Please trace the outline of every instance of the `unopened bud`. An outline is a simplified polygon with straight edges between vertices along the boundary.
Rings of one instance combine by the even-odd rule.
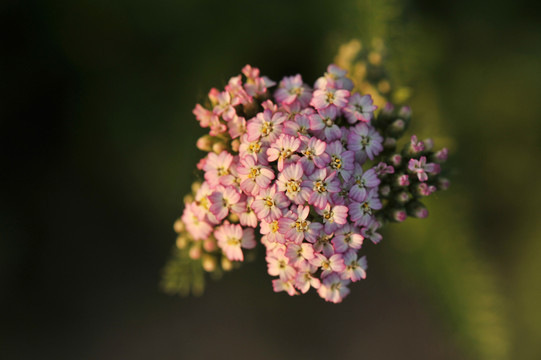
[[[384,185],[380,186],[380,195],[384,197],[386,197],[390,194],[391,190],[390,186],[386,184],[387,185]]]
[[[210,272],[214,271],[216,268],[216,260],[213,256],[206,254],[202,256],[202,266],[205,271]]]
[[[417,201],[411,201],[407,206],[407,211],[408,215],[409,215],[416,218],[426,218],[428,215],[428,211],[425,206],[421,203]]]
[[[225,271],[230,271],[232,269],[233,265],[231,261],[225,257],[222,257],[221,262],[222,269]]]
[[[434,144],[433,139],[429,138],[428,138],[424,140],[423,141],[425,151],[429,151],[433,148]]]
[[[392,137],[388,137],[386,138],[385,139],[383,145],[385,149],[389,149],[394,150],[396,147],[396,139]]]
[[[184,236],[178,236],[176,240],[176,244],[177,248],[182,249],[184,249],[186,246],[188,242],[188,239]]]
[[[193,195],[189,194],[188,194],[184,196],[183,200],[184,204],[188,204],[193,202],[194,200],[194,199]]]
[[[234,213],[230,213],[228,218],[230,222],[234,223],[238,223],[239,221],[239,217],[238,215]]]
[[[217,142],[212,145],[212,151],[217,154],[219,154],[227,149],[227,147],[225,143],[221,142]]]
[[[203,246],[204,250],[208,252],[214,252],[212,251],[216,250],[216,241],[214,240],[215,239],[211,237],[206,239],[203,242]]]
[[[200,258],[201,256],[201,249],[200,245],[196,243],[197,244],[193,244],[189,251],[189,257],[194,260],[196,260]]]
[[[400,166],[400,165],[402,161],[402,156],[399,154],[395,154],[391,156],[390,159],[391,164],[396,168],[396,167]]]
[[[210,152],[212,149],[212,137],[208,135],[204,135],[197,140],[196,144],[197,148],[203,151]]]
[[[377,86],[379,91],[384,94],[386,94],[390,92],[391,88],[391,84],[387,80],[383,80],[379,82]]]
[[[240,145],[240,141],[237,139],[236,139],[232,141],[231,144],[232,151],[237,152],[239,151]]]
[[[397,222],[402,222],[407,219],[407,214],[405,210],[403,209],[394,209],[393,211],[392,209],[391,216],[392,220],[396,221]]]
[[[405,204],[408,200],[409,202],[410,197],[409,193],[405,191],[402,191],[398,193],[395,198],[398,203]]]
[[[448,157],[448,149],[446,148],[444,148],[439,151],[435,153],[434,157],[434,161],[439,162],[437,163],[442,163],[446,161]]]
[[[394,105],[391,103],[389,102],[385,104],[381,112],[381,114],[388,116],[389,116],[393,113],[394,109]]]
[[[408,106],[404,106],[400,108],[398,115],[406,119],[407,122],[411,116],[412,112],[410,107]]]
[[[450,181],[446,178],[440,177],[438,179],[438,184],[437,186],[439,190],[446,190],[448,189],[450,185]]]
[[[406,122],[402,119],[396,119],[395,121],[391,123],[387,131],[391,135],[398,137],[403,133],[406,127]]]
[[[399,174],[396,179],[396,184],[401,187],[404,187],[409,186],[410,182],[409,180],[409,176],[406,174]]]

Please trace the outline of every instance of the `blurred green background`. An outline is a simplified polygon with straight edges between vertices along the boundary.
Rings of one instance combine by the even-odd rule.
[[[3,0],[0,4],[1,51],[0,56],[0,142],[2,157],[0,212],[0,354],[1,359],[319,359],[541,359],[541,192],[539,187],[541,152],[541,24],[538,7],[525,1],[410,0],[276,1],[46,1]],[[366,246],[369,263],[368,279],[351,287],[351,295],[340,305],[326,304],[314,294],[294,298],[273,293],[263,256],[216,282],[210,282],[201,298],[181,298],[164,295],[159,288],[161,271],[174,244],[173,222],[179,215],[201,153],[195,149],[195,141],[203,132],[190,112],[212,86],[221,87],[248,62],[274,80],[299,72],[311,84],[332,61],[340,45],[355,37],[366,43],[379,36],[387,43],[389,68],[395,80],[412,88],[413,130],[422,137],[431,136],[451,149],[452,187],[429,201],[430,218],[389,226],[379,246]]]

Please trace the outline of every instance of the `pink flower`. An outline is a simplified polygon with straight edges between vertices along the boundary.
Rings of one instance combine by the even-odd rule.
[[[284,236],[288,240],[299,245],[304,239],[313,242],[317,234],[317,226],[306,219],[309,213],[310,207],[301,205],[297,207],[296,212],[291,211],[285,216],[278,220],[279,230]]]
[[[428,176],[427,173],[433,174],[437,174],[440,170],[439,164],[431,163],[426,163],[426,156],[421,156],[419,160],[414,159],[410,159],[408,165],[408,169],[413,173],[417,174],[419,180],[423,182],[428,180]]]
[[[327,88],[323,90],[318,89],[313,92],[313,96],[310,105],[311,105],[318,110],[325,109],[329,107],[333,107],[337,109],[345,107],[347,104],[350,93],[348,90],[342,90],[344,89],[336,90],[331,88]]]
[[[340,205],[331,206],[329,202],[324,209],[316,209],[316,212],[323,217],[324,230],[327,234],[331,235],[334,231],[341,227],[341,225],[345,225],[347,221],[347,217],[348,209],[346,206]]]
[[[368,227],[363,227],[361,231],[361,233],[364,237],[369,239],[375,244],[379,243],[382,239],[382,235],[376,232],[376,231],[380,226],[380,224],[376,221],[372,222]]]
[[[367,123],[360,123],[351,129],[348,138],[348,149],[356,152],[360,156],[356,156],[356,160],[363,164],[367,157],[371,160],[383,150],[382,142],[384,138],[372,127],[365,124]]]
[[[295,278],[295,287],[300,290],[303,294],[307,292],[311,287],[318,289],[320,286],[320,280],[314,277],[313,275],[317,268],[317,267],[313,266],[308,263],[302,263],[300,265]]]
[[[294,278],[296,274],[295,268],[290,264],[289,258],[285,255],[285,251],[280,248],[268,254],[266,258],[268,271],[268,274],[272,276],[279,276],[282,281],[287,281]]]
[[[424,183],[420,183],[417,187],[417,192],[422,196],[428,196],[434,192],[436,191],[436,186],[432,185],[429,186],[428,184]]]
[[[330,194],[338,192],[340,190],[339,185],[339,181],[336,177],[337,172],[328,173],[326,169],[317,169],[309,176],[308,180],[303,181],[303,186],[308,186],[313,189],[308,200],[308,203],[320,209],[324,209],[329,201]]]
[[[246,131],[246,121],[244,117],[240,117],[235,114],[231,120],[229,121],[227,125],[231,138],[234,139],[243,135]]]
[[[251,205],[254,199],[253,197],[248,197],[245,202],[246,207],[244,211],[240,213],[239,217],[239,221],[242,226],[246,226],[256,228],[258,224],[257,218],[255,214],[255,213],[251,207]]]
[[[328,144],[325,151],[329,155],[331,160],[328,166],[328,171],[335,171],[342,176],[342,177],[346,182],[351,177],[351,173],[354,168],[354,151],[345,151],[345,150],[340,141],[335,141],[329,144]]]
[[[233,161],[233,156],[227,152],[223,151],[218,155],[214,153],[209,153],[205,164],[203,168],[205,172],[204,177],[208,182],[211,187],[216,187],[219,183],[225,186],[233,184],[234,177],[230,173],[230,167]]]
[[[296,161],[299,157],[295,153],[299,147],[301,143],[299,139],[288,135],[282,134],[278,139],[271,144],[271,147],[267,150],[268,162],[278,160],[278,170],[281,171],[283,170],[285,162],[290,163]]]
[[[202,240],[207,239],[212,231],[212,227],[205,219],[205,211],[194,202],[193,202],[186,205],[181,220],[185,224],[188,231],[192,237],[196,240]]]
[[[411,138],[410,146],[409,151],[411,155],[422,153],[420,152],[424,151],[425,147],[424,143],[422,141],[418,141],[418,139],[416,135],[412,135]]]
[[[310,190],[306,187],[301,185],[303,180],[303,171],[302,166],[298,163],[286,166],[284,170],[278,175],[278,179],[276,183],[279,191],[284,192],[287,197],[293,202],[300,205],[305,203],[308,199],[310,194]]]
[[[355,282],[366,278],[366,272],[367,266],[366,257],[364,256],[359,259],[357,257],[357,252],[351,250],[343,255],[344,262],[346,266],[344,271],[341,275],[341,279],[349,279]]]
[[[252,207],[256,213],[257,217],[261,220],[264,220],[268,222],[279,219],[282,215],[282,210],[289,206],[290,202],[284,194],[280,192],[277,192],[276,186],[275,184],[266,189],[262,189],[260,193],[256,198],[252,204]]]
[[[242,70],[242,72],[247,78],[246,82],[244,86],[246,91],[248,95],[253,96],[264,94],[268,90],[266,89],[273,86],[277,84],[266,76],[260,77],[260,72],[258,68],[254,68],[247,64]]]
[[[351,282],[345,279],[341,279],[338,274],[332,274],[323,279],[322,283],[318,290],[318,294],[324,299],[329,302],[340,303],[344,297],[348,295],[350,291],[346,286]]]
[[[228,259],[232,261],[243,261],[244,257],[241,248],[250,249],[254,248],[256,245],[253,229],[249,228],[243,230],[241,226],[237,224],[233,225],[227,221],[222,225],[215,229],[214,236],[216,237],[218,245],[222,250]]]
[[[311,264],[315,266],[319,267],[323,270],[321,276],[323,278],[333,272],[341,272],[345,270],[346,266],[345,266],[342,254],[335,254],[328,257],[322,254],[316,254],[313,260],[312,258]]]
[[[373,101],[370,95],[366,95],[362,96],[358,93],[354,93],[349,99],[348,105],[342,110],[349,124],[354,124],[359,121],[364,122],[370,122],[373,116],[373,112],[377,109],[377,106],[373,105]]]
[[[237,168],[241,182],[240,187],[245,193],[256,196],[261,191],[259,190],[268,188],[272,180],[275,176],[272,170],[268,167],[257,164],[254,157],[249,156],[240,159],[240,164]]]
[[[310,121],[308,115],[302,114],[296,114],[293,120],[289,120],[284,122],[284,126],[283,133],[291,136],[298,137],[301,135],[306,136],[310,128]]]
[[[268,165],[266,150],[268,149],[268,145],[261,144],[260,138],[253,141],[247,141],[248,134],[244,134],[241,138],[241,143],[239,147],[239,154],[241,158],[248,156],[253,156],[257,162],[263,165]]]
[[[260,224],[260,230],[261,234],[266,236],[267,240],[272,243],[281,243],[281,244],[285,243],[285,239],[280,230],[280,226],[278,220],[274,220],[271,222],[267,222],[262,220]]]
[[[349,215],[351,220],[355,222],[357,226],[369,226],[374,220],[373,216],[374,210],[378,210],[382,208],[382,205],[378,197],[376,187],[368,192],[366,198],[361,202],[352,202],[349,206]]]
[[[327,145],[325,142],[318,139],[314,137],[310,138],[302,136],[300,138],[302,142],[300,153],[304,156],[300,159],[300,163],[303,167],[305,175],[311,175],[313,172],[315,167],[320,168],[325,168],[330,161],[330,157],[325,151]]]
[[[291,296],[297,295],[298,293],[295,289],[294,284],[294,280],[292,279],[285,281],[284,281],[280,279],[276,279],[272,281],[273,287],[274,292],[279,292],[284,291],[288,293]]]
[[[257,114],[255,118],[249,119],[247,127],[247,141],[254,141],[260,138],[262,143],[269,144],[275,141],[277,137],[281,134],[282,130],[281,124],[287,119],[286,115],[280,112],[273,113],[268,109]]]
[[[221,115],[224,120],[227,121],[231,120],[236,114],[234,107],[241,102],[237,99],[233,99],[230,94],[226,91],[218,93],[217,98],[218,103],[213,109],[213,113],[217,115]]]
[[[325,89],[329,88],[340,89],[352,90],[354,86],[352,80],[346,77],[347,71],[331,63],[327,68],[327,72],[325,73],[323,77],[318,78],[315,84],[315,88],[320,89]]]
[[[286,250],[285,255],[290,261],[294,266],[299,266],[304,263],[307,263],[315,257],[313,247],[311,244],[307,243],[298,244],[294,243],[289,243]]]
[[[333,238],[332,243],[336,252],[343,253],[350,249],[360,249],[362,245],[364,240],[363,236],[359,234],[358,228],[348,223],[336,232],[335,233]]]
[[[369,189],[377,187],[380,183],[380,179],[377,177],[376,173],[373,168],[368,170],[364,174],[362,168],[359,164],[355,164],[355,170],[353,175],[354,181],[355,181],[350,190],[349,194],[352,199],[356,201],[361,202],[366,198],[367,192]]]
[[[338,110],[334,107],[329,107],[318,111],[318,114],[314,114],[309,116],[310,122],[310,129],[314,131],[319,137],[324,139],[328,141],[328,142],[340,139],[342,133],[339,127],[336,125],[335,120],[338,114]]]
[[[211,213],[215,216],[218,222],[224,219],[228,215],[231,210],[236,213],[240,213],[245,209],[245,204],[239,202],[241,196],[234,187],[228,187],[224,188],[220,186],[208,197],[211,204],[209,209]]]
[[[302,107],[306,107],[310,101],[312,96],[311,90],[307,85],[303,83],[301,76],[298,73],[296,76],[284,77],[280,83],[279,86],[274,95],[277,102],[288,105],[290,105],[296,102]]]

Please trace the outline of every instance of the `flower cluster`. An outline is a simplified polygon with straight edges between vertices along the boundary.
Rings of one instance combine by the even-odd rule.
[[[269,275],[274,276],[273,287],[276,292],[284,291],[291,295],[305,293],[312,287],[327,301],[338,303],[349,293],[348,284],[366,278],[367,260],[359,252],[366,238],[377,244],[383,237],[376,231],[387,221],[403,221],[407,216],[426,217],[428,212],[418,199],[447,186],[447,181],[439,176],[441,162],[445,161],[447,150],[432,153],[430,140],[420,141],[414,136],[401,152],[396,152],[396,140],[406,129],[410,116],[409,108],[395,110],[390,104],[375,115],[376,108],[370,95],[353,92],[354,85],[344,70],[331,64],[324,75],[316,81],[313,88],[304,83],[300,75],[282,78],[272,96],[269,89],[277,84],[260,74],[259,70],[247,65],[238,76],[231,78],[223,91],[211,89],[206,106],[196,105],[194,114],[202,127],[210,129],[209,134],[200,138],[196,145],[209,153],[197,164],[205,178],[186,205],[177,230],[185,233],[191,244],[190,256],[196,260],[204,255],[203,267],[210,271],[217,266],[210,254],[222,253],[222,268],[244,260],[246,252],[256,246],[256,234],[261,235],[260,241],[265,247]]]

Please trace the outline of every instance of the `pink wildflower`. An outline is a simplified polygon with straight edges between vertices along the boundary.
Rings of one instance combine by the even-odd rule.
[[[346,77],[347,71],[341,68],[334,64],[330,64],[327,68],[327,72],[325,73],[323,77],[318,78],[315,84],[315,88],[320,89],[334,88],[335,89],[345,89],[351,91],[354,86],[352,80]]]
[[[292,211],[278,220],[279,230],[284,236],[288,240],[299,245],[305,239],[311,242],[315,240],[317,233],[318,226],[307,220],[310,208],[309,206],[305,206],[299,205],[296,210],[296,213]]]
[[[328,165],[328,171],[335,171],[342,176],[342,177],[346,182],[351,177],[351,173],[354,168],[354,152],[345,150],[340,141],[335,141],[329,144],[328,144],[325,151],[329,155],[331,160]]]
[[[269,167],[257,164],[254,157],[249,156],[240,159],[240,164],[237,168],[241,182],[240,186],[242,190],[251,195],[256,195],[261,191],[259,190],[268,188],[272,180],[275,176],[273,171]]]
[[[368,170],[364,174],[362,168],[359,164],[355,164],[355,170],[353,176],[355,182],[352,186],[349,192],[350,197],[355,201],[362,202],[366,197],[367,192],[369,189],[377,187],[380,183],[380,179],[377,177],[376,173],[373,168]]]
[[[318,289],[320,286],[320,280],[313,276],[317,268],[309,263],[302,263],[300,265],[295,278],[295,287],[300,290],[303,294],[307,292],[311,287]]]
[[[239,202],[241,196],[234,187],[228,187],[224,188],[219,186],[212,194],[208,196],[211,205],[209,209],[211,213],[215,216],[218,221],[220,221],[228,215],[231,210],[236,213],[240,213],[245,209],[245,204]]]
[[[233,161],[233,156],[225,151],[223,151],[218,155],[214,153],[209,153],[205,164],[203,169],[205,172],[205,178],[208,182],[211,187],[215,187],[219,184],[226,186],[232,184],[234,179],[230,172],[230,167]]]
[[[362,235],[359,234],[358,228],[348,223],[336,232],[335,233],[333,238],[332,243],[336,252],[343,253],[350,249],[354,249],[356,250],[361,248],[364,239]]]
[[[428,180],[428,176],[427,173],[433,174],[437,174],[440,170],[439,164],[431,163],[426,163],[426,157],[422,155],[419,160],[414,159],[410,159],[408,165],[408,169],[413,173],[417,174],[419,180],[423,182]]]
[[[310,189],[304,186],[301,186],[303,179],[303,171],[302,166],[298,163],[289,165],[278,175],[278,179],[276,183],[279,191],[284,192],[287,197],[293,202],[300,205],[305,203],[308,199],[310,194]]]
[[[329,201],[330,194],[338,192],[340,190],[339,185],[339,181],[336,177],[337,172],[328,173],[326,169],[317,169],[309,176],[308,180],[303,181],[303,186],[308,186],[312,188],[312,192],[308,200],[308,203],[320,209],[324,209]]]
[[[330,142],[336,140],[340,139],[342,133],[339,127],[336,125],[335,120],[338,114],[338,110],[334,107],[330,107],[323,109],[319,110],[317,114],[309,115],[310,123],[310,129],[314,131],[320,138],[325,139]]]
[[[256,245],[253,229],[249,228],[243,230],[241,226],[237,224],[233,225],[227,221],[221,226],[220,226],[215,230],[214,235],[217,239],[218,245],[222,250],[228,259],[232,261],[244,261],[243,253],[241,248],[250,249],[254,248]]]
[[[274,95],[277,102],[288,105],[290,105],[296,102],[302,107],[306,107],[311,100],[312,94],[310,89],[308,85],[304,84],[302,80],[301,75],[297,74],[296,76],[284,77],[280,82],[279,86]]]
[[[316,209],[316,212],[323,217],[324,230],[327,234],[331,235],[334,231],[341,227],[341,225],[345,225],[347,221],[347,217],[348,209],[346,206],[340,205],[331,206],[329,202],[324,209]]]
[[[319,89],[314,91],[312,99],[310,103],[313,107],[319,110],[325,109],[329,107],[339,109],[345,107],[347,104],[350,93],[348,90],[327,88],[324,90]]]
[[[354,93],[349,99],[348,105],[342,110],[349,124],[354,124],[359,121],[364,122],[370,122],[373,116],[373,112],[377,109],[377,106],[373,105],[373,101],[371,95],[366,95],[362,96],[358,93]]]
[[[300,160],[301,165],[303,166],[304,172],[307,175],[311,175],[316,167],[320,169],[325,167],[330,161],[330,157],[325,151],[327,145],[325,142],[318,139],[314,137],[310,138],[305,137],[301,136],[302,145],[301,146],[301,151],[300,151],[303,156]]]
[[[338,274],[332,274],[323,279],[322,283],[318,290],[318,294],[324,299],[329,302],[340,303],[344,297],[348,295],[350,291],[347,285],[351,282],[345,279],[341,279]]]
[[[281,171],[283,170],[285,162],[290,163],[296,161],[299,157],[295,153],[299,147],[301,143],[299,139],[288,135],[282,134],[278,139],[271,144],[271,147],[267,150],[268,162],[278,160],[278,170]]]
[[[203,240],[209,237],[210,233],[212,232],[212,228],[210,224],[205,220],[205,211],[194,202],[193,202],[186,205],[181,220],[186,226],[186,228],[190,234],[196,240]]]
[[[316,254],[313,260],[312,258],[311,264],[321,268],[323,270],[321,276],[323,278],[333,272],[341,272],[345,270],[346,266],[345,266],[342,254],[334,254],[328,257],[322,254]]]
[[[383,150],[382,142],[383,138],[373,127],[369,127],[366,123],[360,123],[351,129],[348,138],[348,149],[353,151],[360,155],[360,157],[356,157],[357,161],[363,163],[367,157],[371,160]]]
[[[262,143],[269,144],[275,141],[282,131],[282,127],[281,125],[288,117],[284,114],[279,112],[273,113],[268,109],[257,114],[256,117],[250,120],[247,126],[247,141],[254,141],[260,138]]]
[[[357,226],[369,226],[374,220],[373,216],[374,210],[378,210],[382,208],[382,205],[378,197],[376,187],[368,192],[365,199],[361,202],[352,202],[349,206],[349,215],[351,220],[355,222]]]
[[[252,207],[256,213],[257,217],[268,222],[279,219],[282,215],[282,209],[288,207],[290,203],[286,196],[282,193],[277,191],[276,185],[275,184],[266,189],[262,189],[260,193],[256,198],[252,204]]]
[[[342,272],[341,277],[343,279],[349,279],[354,282],[361,280],[366,278],[366,272],[367,266],[366,257],[364,256],[358,259],[355,251],[351,250],[346,252],[343,257],[345,265],[345,270]]]

